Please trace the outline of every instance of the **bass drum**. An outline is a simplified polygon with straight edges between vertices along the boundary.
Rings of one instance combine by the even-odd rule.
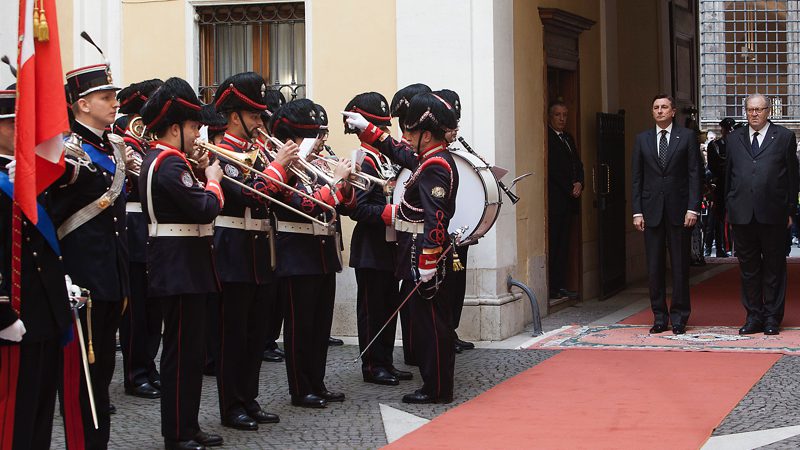
[[[475,155],[462,150],[450,150],[451,154],[454,158],[459,176],[459,185],[456,197],[456,211],[449,224],[449,233],[454,233],[457,229],[466,226],[466,230],[460,239],[459,244],[466,245],[474,243],[488,232],[497,220],[502,204],[501,192],[496,179],[489,167]],[[407,169],[402,169],[397,176],[397,182],[393,197],[393,204],[400,204],[406,188],[406,183],[413,173]]]

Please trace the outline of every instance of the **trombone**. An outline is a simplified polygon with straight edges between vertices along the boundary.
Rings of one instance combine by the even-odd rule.
[[[373,184],[380,186],[385,190],[388,181],[381,178],[370,175],[364,172],[360,168],[355,168],[353,172],[352,172],[348,181],[355,187],[362,190],[369,190]],[[329,170],[333,170],[331,164],[337,162],[334,159],[314,154],[314,158],[319,161],[325,163]]]
[[[258,157],[259,150],[257,148],[247,153],[237,153],[206,142],[198,142],[197,145],[204,150],[219,157],[224,158],[240,168],[245,173],[253,173],[299,195],[304,198],[309,200],[331,213],[331,219],[327,222],[321,220],[295,208],[288,204],[267,195],[227,175],[223,174],[223,178],[242,188],[247,190],[291,211],[322,227],[327,231],[333,228],[337,218],[336,209],[324,202],[290,185],[270,177],[262,171],[255,169],[253,166]]]

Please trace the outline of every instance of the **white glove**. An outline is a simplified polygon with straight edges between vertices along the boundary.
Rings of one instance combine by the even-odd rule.
[[[370,122],[365,119],[361,114],[356,112],[343,111],[341,112],[346,118],[346,122],[351,129],[356,129],[360,131],[364,130],[369,126]]]
[[[9,179],[11,183],[14,183],[15,178],[15,174],[16,160],[13,160],[7,164],[6,167],[8,169],[8,173]]]
[[[70,299],[76,299],[81,297],[81,291],[80,287],[72,283],[72,281],[69,275],[65,275],[65,279],[67,292]]]
[[[419,280],[422,282],[427,282],[431,280],[435,275],[437,270],[435,268],[433,269],[419,269]]]
[[[3,339],[15,342],[20,342],[23,336],[26,332],[25,326],[21,320],[17,319],[16,321],[9,326],[1,330],[0,331],[0,338]]]

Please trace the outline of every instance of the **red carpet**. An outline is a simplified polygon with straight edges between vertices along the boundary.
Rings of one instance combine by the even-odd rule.
[[[730,269],[696,285],[691,288],[691,300],[692,310],[688,326],[740,326],[744,323],[746,314],[741,302],[741,292],[740,273],[737,264]],[[787,327],[800,327],[800,304],[796,301],[800,295],[800,264],[787,264],[788,280],[785,315],[782,326]],[[653,315],[650,309],[646,309],[620,322],[624,324],[637,325],[653,325]]]
[[[778,359],[779,355],[755,354],[581,350],[567,350],[499,385],[474,399],[449,411],[389,446],[396,449],[411,448],[496,449],[517,448],[578,449],[584,448],[601,449],[651,448],[678,449],[700,448],[712,431],[749,390]]]

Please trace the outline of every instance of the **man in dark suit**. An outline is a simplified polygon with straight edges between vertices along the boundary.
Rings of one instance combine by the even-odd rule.
[[[738,330],[740,334],[751,334],[763,331],[766,335],[777,335],[783,317],[786,289],[786,230],[791,224],[798,197],[798,176],[797,141],[793,132],[769,121],[770,103],[768,98],[759,94],[752,94],[745,102],[749,127],[743,127],[732,133],[728,143],[727,178],[728,182],[726,199],[729,221],[732,225],[736,244],[736,253],[740,264],[742,288],[742,301],[747,312],[746,324]]]
[[[654,324],[649,332],[660,333],[667,330],[671,320],[673,334],[683,334],[690,314],[689,281],[689,264],[691,229],[697,221],[701,198],[702,160],[696,135],[692,130],[680,127],[673,123],[675,108],[671,97],[662,94],[655,97],[652,104],[652,113],[656,126],[637,135],[632,158],[632,207],[634,228],[644,232],[651,304],[654,315]],[[672,267],[673,289],[671,305],[667,307],[665,281],[665,247],[668,251]]]
[[[549,241],[549,298],[554,299],[568,298],[575,299],[579,296],[576,292],[567,290],[567,279],[569,246],[572,223],[580,208],[580,196],[583,189],[584,175],[583,166],[577,153],[577,147],[573,138],[566,131],[568,112],[567,106],[561,102],[553,102],[549,108],[548,147],[548,219]]]

